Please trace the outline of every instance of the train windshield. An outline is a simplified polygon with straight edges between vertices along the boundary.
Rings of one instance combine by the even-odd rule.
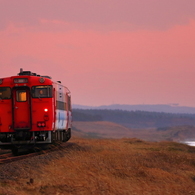
[[[0,100],[3,99],[10,99],[11,97],[11,89],[8,87],[0,87]]]
[[[32,97],[35,98],[51,98],[52,96],[52,86],[48,85],[43,85],[45,86],[33,86],[32,89]]]

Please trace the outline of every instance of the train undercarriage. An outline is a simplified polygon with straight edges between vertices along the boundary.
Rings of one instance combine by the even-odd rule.
[[[23,149],[28,149],[32,150],[36,147],[41,146],[46,146],[46,145],[54,143],[58,141],[64,142],[68,141],[71,137],[71,129],[66,130],[46,131],[23,131],[25,130],[15,132],[13,133],[0,133],[0,148],[3,149],[11,149],[14,156],[18,154],[18,150],[22,148]]]

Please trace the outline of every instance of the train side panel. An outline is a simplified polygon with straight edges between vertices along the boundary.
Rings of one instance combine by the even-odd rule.
[[[71,128],[71,112],[70,97],[69,93],[70,93],[68,89],[60,84],[59,83],[55,83],[54,85],[55,87],[56,105],[55,129],[56,130],[66,130],[66,131]],[[68,96],[69,98],[67,98]]]
[[[66,103],[65,99],[64,94],[65,93],[64,88],[61,84],[56,83],[54,84],[56,91],[55,89],[56,103],[56,115],[55,120],[56,118],[55,123],[55,130],[65,130],[66,125],[67,121],[66,114]]]

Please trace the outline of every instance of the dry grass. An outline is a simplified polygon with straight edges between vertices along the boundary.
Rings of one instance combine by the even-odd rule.
[[[157,143],[151,142],[147,142],[137,139],[120,139],[116,140],[106,139],[78,139],[74,138],[70,140],[76,144],[73,148],[64,150],[64,155],[60,158],[53,160],[48,164],[42,165],[38,170],[31,170],[31,178],[26,178],[21,175],[17,180],[0,181],[0,195],[13,194],[17,195],[36,194],[59,194],[81,194],[85,195],[92,194],[96,195],[103,194],[107,195],[112,194],[122,195],[126,194],[141,195],[164,195],[168,194],[173,195],[195,194],[195,148],[182,144],[171,142],[161,142]]]
[[[78,129],[83,133],[89,137],[94,137],[111,138],[122,138],[125,136],[132,137],[132,134],[130,129],[123,126],[119,124],[111,122],[105,121],[86,122],[81,122],[75,121],[74,124],[74,128]]]
[[[73,124],[73,134],[79,136],[77,137],[96,138],[112,138],[116,139],[134,137],[148,141],[165,141],[163,140],[171,141],[175,141],[180,142],[188,140],[195,139],[195,127],[191,126],[185,126],[169,127],[159,130],[154,128],[140,129],[136,129],[128,128],[116,123],[105,121],[87,122],[83,122],[75,121]]]

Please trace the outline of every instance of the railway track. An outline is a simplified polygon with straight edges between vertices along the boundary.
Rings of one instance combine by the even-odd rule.
[[[8,154],[4,154],[0,155],[0,164],[10,163],[11,162],[16,161],[27,158],[38,155],[39,154],[34,153],[24,154],[17,156],[15,156],[11,153],[6,153]]]
[[[35,148],[40,151],[30,152],[26,150],[25,150],[21,152],[16,156],[15,156],[10,152],[12,151],[5,151],[1,150],[0,153],[0,165],[12,162],[17,161],[28,158],[44,154],[49,153],[55,151],[62,150],[68,148],[74,148],[72,147],[77,146],[77,144],[69,142],[70,143],[63,143],[52,145],[51,145],[49,149],[43,149]]]

